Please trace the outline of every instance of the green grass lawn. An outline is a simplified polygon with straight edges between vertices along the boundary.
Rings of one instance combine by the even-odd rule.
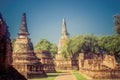
[[[72,70],[72,72],[75,76],[77,80],[88,80],[83,76],[78,72],[79,71],[74,70]]]
[[[62,72],[58,71],[55,73],[47,73],[47,75],[48,77],[44,78],[40,78],[28,79],[31,80],[54,80],[56,76],[57,76]]]
[[[56,73],[47,73],[47,75],[48,77],[44,78],[40,78],[28,79],[31,80],[54,80],[56,76],[57,76],[62,72],[64,72],[64,70],[59,70],[58,69]],[[68,70],[69,71],[71,71],[75,76],[77,80],[88,80],[83,76],[77,71],[75,70]],[[65,70],[66,72],[67,70]]]

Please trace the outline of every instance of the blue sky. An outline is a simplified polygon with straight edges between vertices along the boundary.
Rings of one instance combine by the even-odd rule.
[[[19,31],[20,26],[21,22],[22,13],[25,12],[26,12],[27,16],[27,21],[28,29],[30,33],[30,37],[33,43],[35,44],[40,38],[44,38],[52,42],[57,44],[59,40],[61,33],[62,18],[65,18],[67,26],[67,29],[71,36],[77,35],[80,34],[88,34],[92,33],[97,34],[112,34],[114,33],[113,26],[114,26],[113,21],[113,15],[117,14],[115,13],[120,13],[120,0],[0,0],[0,11],[9,27],[9,29],[12,38],[16,38]]]

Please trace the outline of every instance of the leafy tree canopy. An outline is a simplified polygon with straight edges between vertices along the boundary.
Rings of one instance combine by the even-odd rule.
[[[110,54],[114,54],[118,62],[120,62],[119,57],[120,59],[120,35],[115,34],[113,35],[100,35],[88,34],[84,34],[82,35],[74,36],[68,39],[68,40],[64,46],[63,49],[62,53],[64,57],[70,56],[71,57],[77,53],[82,52],[87,53],[91,52],[92,53],[103,53]]]
[[[92,34],[88,35],[90,34],[86,34],[82,35],[74,36],[70,38],[69,38],[65,45],[64,46],[63,51],[62,52],[65,57],[67,56],[71,56],[72,57],[75,53],[80,52],[84,52],[85,53],[93,51],[93,49],[95,45],[96,40],[94,39],[96,39],[94,35]]]
[[[14,47],[15,39],[13,38],[11,38],[11,43],[13,48]]]
[[[52,57],[55,57],[55,55],[57,52],[57,48],[56,44],[52,43],[45,39],[40,39],[36,44],[34,47],[35,50],[46,50],[51,52]]]

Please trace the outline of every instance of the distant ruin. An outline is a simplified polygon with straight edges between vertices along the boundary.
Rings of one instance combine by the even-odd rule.
[[[64,58],[62,54],[62,50],[64,46],[67,41],[68,37],[67,27],[66,26],[66,22],[64,18],[62,21],[62,30],[61,35],[58,46],[58,51],[55,57],[54,63],[55,61],[55,67],[56,69],[67,70],[78,69],[78,60],[71,58]]]
[[[80,53],[79,56],[79,71],[84,74],[86,74],[86,75],[91,77],[93,78],[97,78],[99,79],[104,78],[109,79],[109,78],[111,79],[114,78],[112,79],[116,78],[114,79],[120,78],[120,65],[116,64],[117,63],[115,59],[115,56],[114,55],[100,54],[90,53],[86,54],[84,53]]]
[[[39,50],[40,51],[35,51],[36,56],[40,59],[42,59],[40,61],[43,65],[43,70],[47,73],[51,73],[56,72],[55,67],[54,61],[52,57],[50,52],[49,51]]]

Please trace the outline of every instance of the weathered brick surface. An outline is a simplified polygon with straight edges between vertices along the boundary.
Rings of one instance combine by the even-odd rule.
[[[36,56],[40,59],[42,60],[40,60],[43,65],[43,70],[48,73],[49,72],[56,72],[53,58],[52,57],[50,52],[48,51],[38,50],[40,51],[35,51]]]
[[[101,54],[88,54],[80,53],[79,56],[79,70],[80,72],[89,76],[93,78],[120,78],[120,65],[115,64],[117,63],[115,59],[114,55],[107,55],[103,54],[105,55]]]
[[[9,33],[7,24],[3,21],[2,15],[0,13],[0,80],[27,80],[25,77],[20,74],[17,70],[12,67],[12,49],[10,37],[10,33]]]
[[[26,19],[26,15],[27,14],[23,13],[22,18],[20,29],[20,30],[18,34],[18,36],[15,40],[13,52],[13,67],[19,71],[17,72],[19,72],[27,78],[40,77],[45,77],[47,76],[43,69],[43,66],[41,62],[40,63],[40,59],[38,59],[34,51],[32,43],[30,38],[29,37],[29,33],[27,27]]]

